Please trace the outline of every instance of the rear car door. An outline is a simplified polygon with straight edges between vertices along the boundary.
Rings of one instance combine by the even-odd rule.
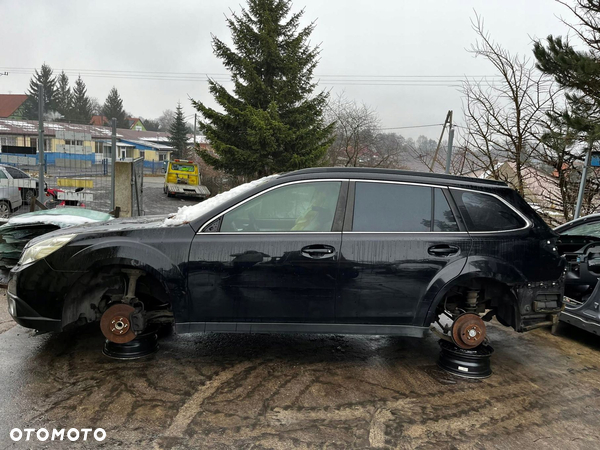
[[[344,227],[336,316],[338,322],[410,325],[421,325],[435,293],[464,268],[471,244],[471,240],[458,216],[446,188],[426,185],[383,181],[358,181],[351,183]]]
[[[335,295],[339,253],[341,245],[341,232],[348,182],[339,180],[316,180],[289,183],[271,188],[241,203],[215,218],[195,236],[190,250],[188,284],[191,297],[191,321],[202,322],[243,322],[330,322],[334,320]]]

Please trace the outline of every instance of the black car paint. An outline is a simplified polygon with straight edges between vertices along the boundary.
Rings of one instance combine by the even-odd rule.
[[[223,203],[189,223],[173,227],[160,226],[163,218],[126,219],[56,231],[54,235],[77,233],[71,242],[42,260],[12,269],[8,295],[17,303],[16,321],[25,326],[42,330],[60,330],[78,320],[76,302],[95,293],[93,286],[101,286],[102,278],[93,275],[114,266],[139,268],[159,280],[170,299],[175,321],[179,330],[252,331],[286,330],[285,326],[269,328],[269,324],[316,324],[312,327],[298,327],[297,331],[356,332],[361,328],[340,325],[348,324],[375,325],[365,332],[401,333],[395,326],[427,328],[434,318],[437,304],[455,283],[471,279],[489,279],[504,284],[517,300],[517,305],[504,305],[516,329],[522,332],[527,324],[543,320],[544,314],[532,310],[532,304],[538,293],[561,293],[560,279],[565,263],[555,250],[556,236],[520,197],[503,183],[449,176],[371,169],[309,169],[282,175]],[[469,189],[499,196],[516,206],[531,224],[527,229],[512,232],[466,233],[456,206],[452,204],[461,228],[459,233],[430,233],[381,236],[368,233],[351,234],[347,229],[352,197],[349,180],[363,179],[434,185],[446,189]],[[331,233],[248,234],[226,235],[208,231],[210,222],[236,204],[265,190],[286,183],[322,179],[343,180],[348,196],[348,209],[342,201]],[[327,260],[305,258],[301,253],[306,246],[331,246],[336,254]],[[452,257],[431,255],[427,250],[437,245],[454,245],[460,250]],[[234,324],[253,321],[264,326],[238,327]],[[206,323],[226,323],[225,327],[207,327]],[[419,298],[402,299],[406,292]],[[77,286],[79,295],[71,294]]]

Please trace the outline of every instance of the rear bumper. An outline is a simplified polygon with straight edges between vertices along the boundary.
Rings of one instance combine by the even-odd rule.
[[[184,196],[201,198],[205,198],[209,196],[210,192],[206,186],[200,185],[194,185],[180,184],[168,183],[165,185],[165,189],[170,195],[179,196]]]

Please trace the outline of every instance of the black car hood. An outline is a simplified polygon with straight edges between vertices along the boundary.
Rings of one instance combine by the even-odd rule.
[[[104,222],[96,222],[65,228],[48,233],[38,237],[30,241],[30,245],[42,240],[61,235],[76,234],[85,234],[106,233],[126,231],[149,229],[162,227],[167,228],[173,228],[162,225],[167,215],[154,215],[152,216],[147,216],[128,218],[115,219]]]

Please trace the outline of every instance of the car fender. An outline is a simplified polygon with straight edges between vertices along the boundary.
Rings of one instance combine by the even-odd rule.
[[[86,246],[71,256],[68,261],[60,264],[62,268],[59,272],[70,272],[74,275],[70,279],[80,279],[84,274],[100,272],[107,268],[113,268],[119,266],[138,269],[142,270],[158,280],[162,284],[171,300],[171,306],[177,321],[183,321],[187,319],[188,302],[186,286],[186,280],[181,270],[169,257],[152,246],[130,239],[119,237],[108,239],[104,237],[101,242]],[[52,261],[47,262],[52,266]]]

